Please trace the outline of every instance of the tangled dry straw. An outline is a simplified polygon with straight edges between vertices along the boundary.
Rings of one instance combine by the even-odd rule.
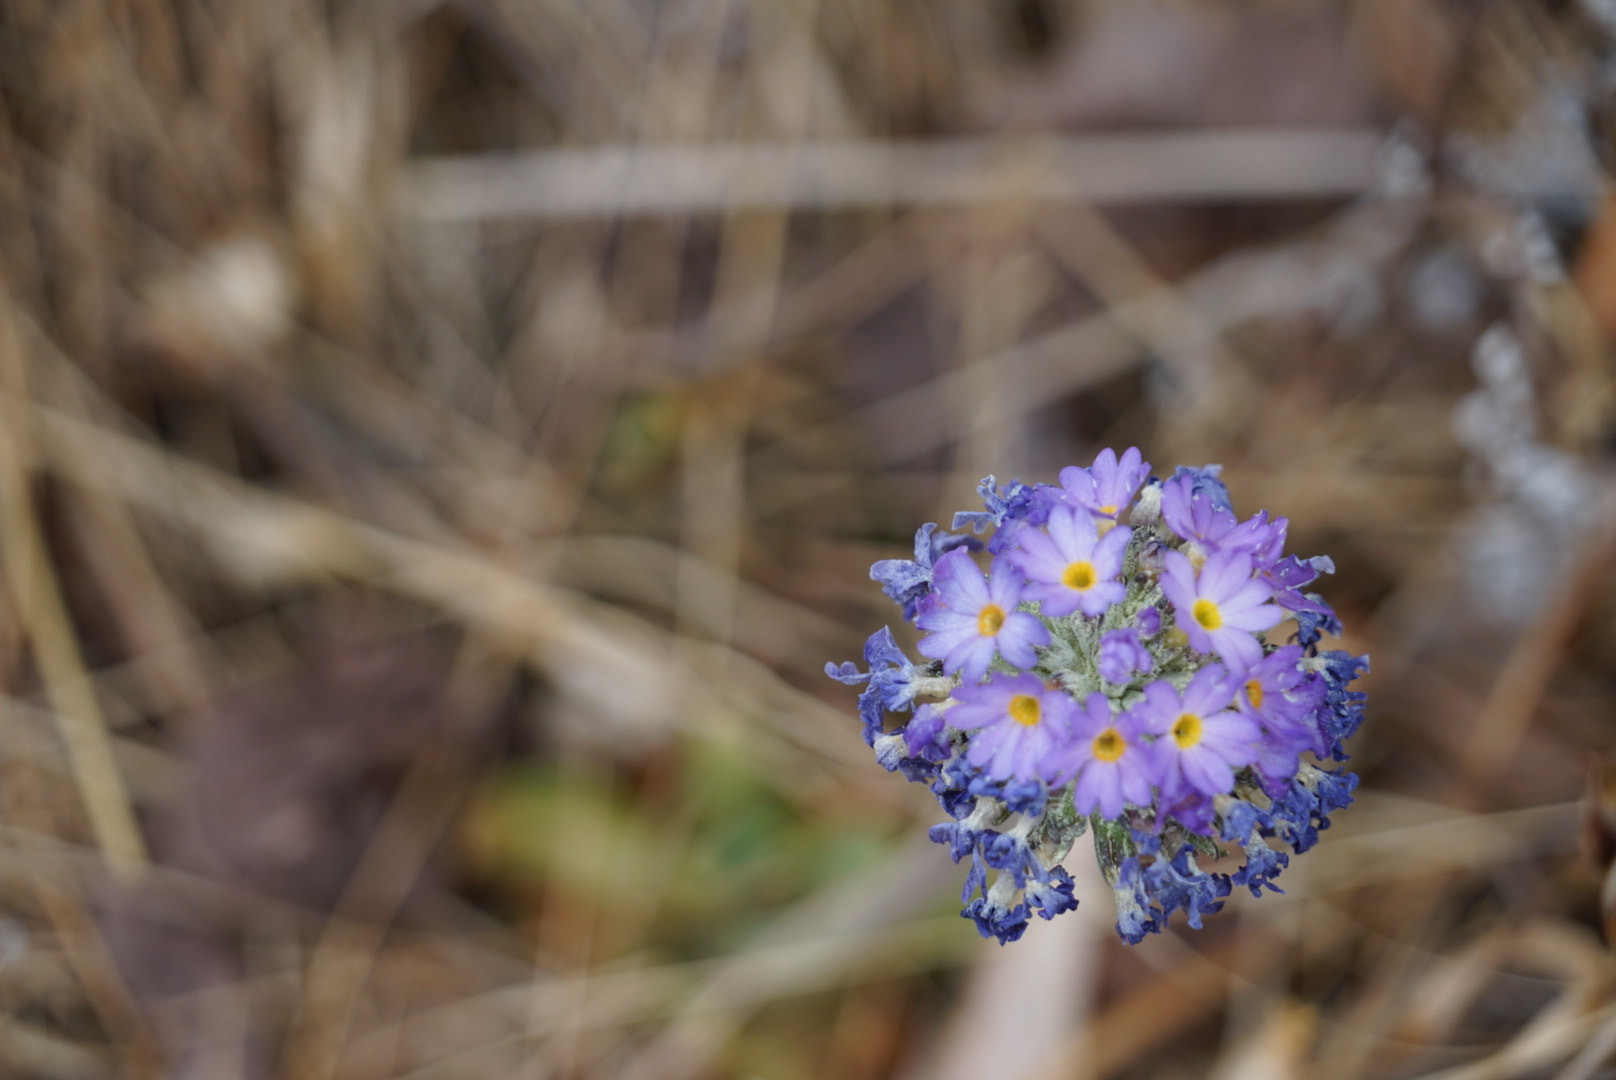
[[[1605,4],[1357,0],[1272,6],[1037,0],[546,0],[9,2],[0,15],[0,1062],[17,1077],[973,1077],[1599,1077],[1616,1051],[1610,783],[1593,764],[1615,741],[1616,608],[1611,599],[1616,220],[1608,194],[1615,27]],[[1156,461],[1222,461],[1244,511],[1283,508],[1296,549],[1334,554],[1333,599],[1375,662],[1360,803],[1261,907],[1234,902],[1219,926],[1122,950],[1099,898],[1028,948],[984,948],[950,908],[952,869],[924,843],[927,800],[873,768],[824,661],[850,657],[885,609],[864,568],[905,548],[911,522],[948,519],[987,472],[1039,481],[1102,446],[1132,444]]]

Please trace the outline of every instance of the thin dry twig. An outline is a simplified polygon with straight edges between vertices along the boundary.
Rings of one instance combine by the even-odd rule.
[[[1372,159],[1382,137],[1375,131],[1298,130],[1132,134],[1016,140],[971,139],[932,143],[816,143],[799,146],[713,143],[697,146],[615,146],[474,159],[425,161],[414,165],[404,181],[403,213],[428,221],[466,221],[528,216],[559,217],[714,213],[746,209],[845,209],[868,206],[990,203],[1001,191],[991,178],[1012,160],[1023,197],[1033,201],[1093,201],[1112,202],[1308,198],[1357,195],[1372,182]]]
[[[102,711],[89,678],[32,501],[32,455],[27,441],[33,420],[18,404],[25,385],[23,346],[8,297],[0,297],[0,358],[13,404],[0,428],[0,514],[5,534],[0,554],[17,614],[29,637],[68,752],[75,779],[92,828],[114,874],[127,882],[139,878],[147,862],[146,848],[112,752]]]

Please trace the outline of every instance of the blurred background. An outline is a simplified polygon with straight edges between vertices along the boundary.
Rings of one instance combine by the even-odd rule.
[[[6,0],[0,16],[0,1074],[22,1077],[767,1079],[1616,1077],[1616,971],[1601,929],[1616,900],[1616,781],[1599,764],[1616,740],[1612,340],[1616,333],[1616,5],[1606,0],[1302,0],[1240,3],[1050,0]],[[1361,797],[1269,896],[1126,949],[1083,841],[1070,860],[1084,906],[1001,950],[956,913],[961,871],[924,834],[941,813],[923,788],[881,771],[860,739],[853,694],[821,673],[898,615],[866,575],[873,559],[906,556],[916,527],[970,506],[982,475],[1038,481],[1132,444],[1158,467],[1222,462],[1239,511],[1289,515],[1292,551],[1335,558],[1323,590],[1346,620],[1345,648],[1373,654],[1369,721],[1354,743]]]

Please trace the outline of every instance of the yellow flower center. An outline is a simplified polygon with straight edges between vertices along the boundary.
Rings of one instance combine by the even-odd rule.
[[[1192,610],[1192,615],[1196,622],[1206,631],[1215,631],[1223,625],[1223,621],[1220,610],[1217,604],[1207,598],[1200,598],[1195,601]]]
[[[1171,735],[1180,749],[1189,749],[1198,744],[1202,737],[1202,720],[1198,715],[1187,713],[1179,715],[1171,730]]]
[[[995,604],[990,603],[981,609],[978,619],[978,625],[979,633],[983,636],[994,636],[999,632],[1006,618],[1006,614],[1003,608]]]
[[[1039,701],[1036,697],[1025,694],[1018,694],[1013,696],[1008,707],[1009,716],[1017,723],[1026,727],[1036,726],[1039,722],[1041,717],[1041,709]]]
[[[1125,742],[1115,728],[1108,727],[1093,739],[1092,746],[1092,754],[1095,759],[1106,762],[1114,762],[1123,756],[1126,746]]]
[[[1093,565],[1090,561],[1081,560],[1070,563],[1062,573],[1062,583],[1067,587],[1076,591],[1084,591],[1093,586],[1096,580],[1096,575]]]
[[[1251,679],[1245,685],[1245,689],[1249,703],[1253,709],[1261,709],[1264,698],[1262,686],[1257,679]]]
[[[1104,515],[1113,517],[1118,513],[1119,507],[1115,505],[1105,505],[1100,508],[1099,512]]]

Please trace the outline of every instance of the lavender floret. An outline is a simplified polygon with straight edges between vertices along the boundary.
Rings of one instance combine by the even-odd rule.
[[[1141,630],[1134,626],[1107,632],[1102,638],[1096,661],[1097,673],[1107,682],[1120,685],[1124,685],[1130,682],[1135,672],[1148,673],[1154,668],[1154,659],[1141,641]],[[1146,609],[1155,614],[1159,630],[1159,614],[1152,609]]]

